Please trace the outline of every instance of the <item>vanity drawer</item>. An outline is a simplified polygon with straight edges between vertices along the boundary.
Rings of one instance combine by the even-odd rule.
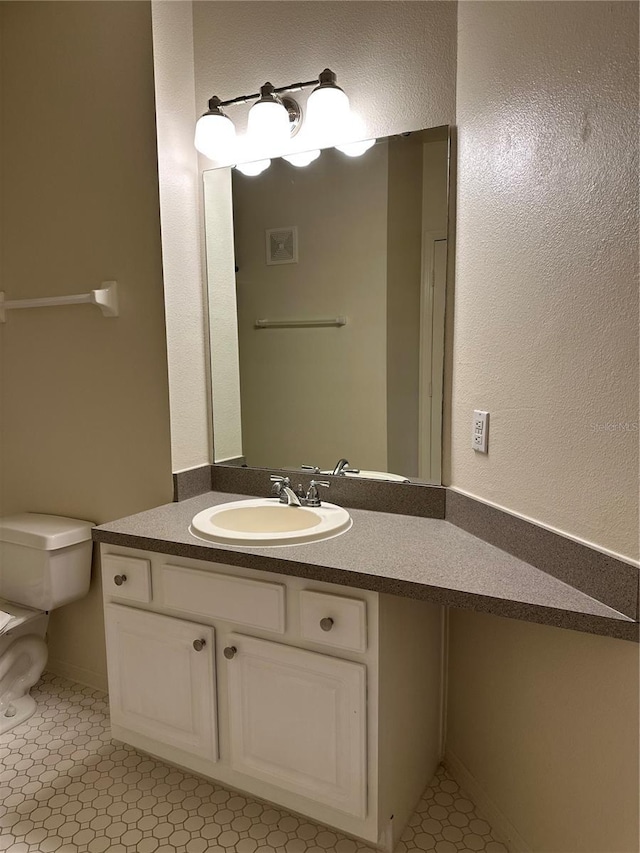
[[[312,642],[363,653],[367,647],[366,604],[363,600],[304,590],[300,594],[300,623],[301,637]]]
[[[285,632],[285,587],[279,584],[212,572],[169,565],[164,565],[161,570],[162,584],[162,600],[164,605],[190,614],[199,615],[266,630],[281,634]]]
[[[151,590],[150,560],[119,555],[103,554],[102,559],[102,573],[104,594],[111,598],[149,603],[152,597]]]

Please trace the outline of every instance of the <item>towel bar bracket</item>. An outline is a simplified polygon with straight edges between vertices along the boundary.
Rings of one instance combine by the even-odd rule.
[[[61,296],[14,300],[6,300],[4,292],[0,290],[0,323],[6,322],[6,311],[18,309],[48,307],[79,304],[93,304],[100,308],[103,316],[108,317],[119,317],[117,281],[102,281],[102,287],[83,294],[76,294]]]

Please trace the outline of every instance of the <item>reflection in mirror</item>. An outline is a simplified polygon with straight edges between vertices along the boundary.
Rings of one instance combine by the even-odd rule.
[[[245,462],[252,467],[297,468],[308,464],[331,474],[339,459],[346,459],[357,472],[346,469],[345,475],[440,483],[442,390],[449,178],[449,128],[443,127],[382,139],[358,158],[329,148],[302,169],[280,158],[255,177],[227,168],[204,172],[204,187],[210,326],[215,462]]]

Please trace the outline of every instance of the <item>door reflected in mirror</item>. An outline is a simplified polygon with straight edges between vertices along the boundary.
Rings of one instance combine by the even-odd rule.
[[[204,172],[205,219],[209,299],[214,460],[263,468],[300,468],[303,464],[331,474],[343,458],[343,475],[441,483],[442,403],[450,144],[448,126],[381,139],[357,158],[329,148],[302,168],[278,158],[260,175],[250,176],[229,168]]]

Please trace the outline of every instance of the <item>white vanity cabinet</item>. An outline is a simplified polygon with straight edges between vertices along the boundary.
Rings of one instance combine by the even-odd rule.
[[[440,760],[441,609],[428,603],[294,577],[103,544],[101,551],[111,717],[113,737],[227,786],[267,800],[391,851]]]
[[[113,724],[151,737],[188,753],[217,760],[216,688],[213,628],[166,616],[137,610],[117,604],[108,604],[105,608],[106,637],[109,650],[109,687],[111,719]]]
[[[228,690],[230,763],[234,769],[289,791],[302,793],[315,802],[331,806],[361,819],[366,817],[366,771],[367,767],[366,720],[366,665],[304,650],[291,646],[233,634],[226,650],[231,660],[228,670]]]

